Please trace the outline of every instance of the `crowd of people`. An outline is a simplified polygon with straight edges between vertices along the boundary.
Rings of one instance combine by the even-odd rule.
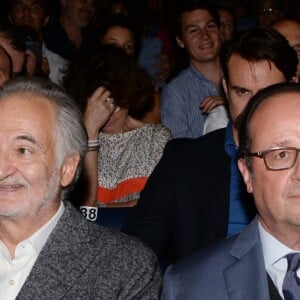
[[[147,0],[143,1],[121,0],[6,0],[3,4],[0,26],[0,299],[152,299],[223,299],[280,299],[291,300],[300,299],[300,163],[298,159],[300,139],[300,7],[297,0]]]

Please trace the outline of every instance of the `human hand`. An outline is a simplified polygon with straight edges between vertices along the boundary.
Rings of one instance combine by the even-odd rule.
[[[208,96],[201,102],[199,107],[202,113],[207,114],[208,114],[216,107],[224,104],[225,102],[225,101],[224,97],[218,96]]]
[[[100,130],[103,126],[108,120],[114,111],[116,107],[112,98],[110,97],[111,93],[106,88],[102,87],[98,87],[93,93],[89,99],[88,97],[87,105],[86,109],[84,113],[84,121],[87,131],[89,139],[97,139]]]

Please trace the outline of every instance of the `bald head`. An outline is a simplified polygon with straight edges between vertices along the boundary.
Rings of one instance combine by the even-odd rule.
[[[296,21],[289,19],[284,19],[277,21],[271,26],[287,38],[291,46],[298,44],[300,45],[300,23],[299,23]]]
[[[297,77],[300,79],[300,23],[294,20],[290,19],[281,19],[272,24],[272,27],[279,32],[284,36],[285,36],[291,46],[296,50],[299,62],[298,65]]]
[[[12,63],[11,58],[7,52],[4,48],[0,46],[0,85],[1,85],[6,81],[10,79],[12,74]]]

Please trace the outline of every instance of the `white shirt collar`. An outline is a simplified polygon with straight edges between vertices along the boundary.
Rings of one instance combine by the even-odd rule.
[[[287,260],[285,256],[289,253],[296,251],[286,246],[265,230],[258,220],[258,227],[262,248],[265,265],[265,268],[277,289],[283,299],[282,287],[284,278],[287,268]],[[298,278],[299,276],[300,270],[297,270]]]
[[[23,285],[31,271],[32,268],[39,254],[64,211],[64,205],[61,201],[60,207],[55,214],[50,220],[31,236],[21,242],[16,246],[14,259],[11,259],[8,249],[0,239],[0,299],[12,300],[16,298]]]
[[[268,232],[264,229],[260,222],[258,220],[258,227],[264,258],[266,269],[267,270],[268,270],[270,266],[277,262],[288,253],[295,252],[295,250],[291,249],[283,244]]]
[[[27,239],[32,245],[35,250],[37,255],[39,255],[39,254],[46,242],[51,233],[55,227],[58,221],[62,215],[64,211],[64,205],[62,201],[61,202],[60,207],[52,218],[37,231],[31,236]]]

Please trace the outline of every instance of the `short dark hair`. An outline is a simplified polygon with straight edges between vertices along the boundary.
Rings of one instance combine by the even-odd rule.
[[[154,97],[155,89],[151,79],[144,69],[139,66],[134,58],[126,54],[124,50],[112,45],[104,45],[88,54],[88,52],[82,53],[84,59],[78,58],[71,63],[64,79],[64,87],[74,98],[78,103],[83,112],[86,108],[87,100],[98,87],[103,86],[110,91],[116,105],[122,108],[127,109],[130,116],[137,119],[142,119],[147,112],[151,111],[154,105]],[[86,65],[78,64],[78,61],[82,62]]]
[[[289,81],[295,76],[298,62],[296,51],[290,46],[286,38],[274,29],[265,27],[258,27],[260,28],[255,28],[240,34],[232,40],[227,42],[221,47],[220,56],[225,80],[229,80],[229,74],[228,67],[229,61],[233,54],[237,54],[244,59],[251,62],[258,62],[264,60],[274,63],[277,69],[282,72],[287,81]]]
[[[300,84],[293,82],[286,82],[284,83],[280,83],[269,86],[261,90],[250,99],[242,113],[238,116],[236,123],[238,131],[239,141],[239,157],[246,157],[246,162],[249,168],[251,168],[252,159],[246,155],[251,152],[252,139],[250,133],[250,124],[253,116],[262,103],[271,98],[278,95],[282,95],[286,94],[295,93],[299,94],[299,105],[300,103]]]
[[[174,25],[173,23],[174,31],[176,36],[181,37],[182,33],[182,15],[187,12],[191,12],[195,10],[200,9],[207,10],[209,13],[214,19],[218,26],[219,28],[220,24],[220,17],[218,12],[215,6],[208,1],[204,0],[184,0],[179,3],[178,8],[175,14]]]

